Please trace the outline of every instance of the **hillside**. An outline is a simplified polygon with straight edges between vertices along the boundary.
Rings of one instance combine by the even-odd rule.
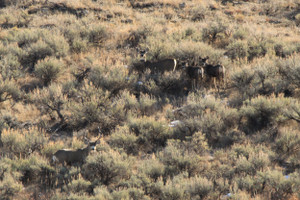
[[[170,200],[221,199],[254,200],[272,199],[293,200],[300,199],[300,1],[298,0],[76,0],[0,0],[0,200],[15,199],[65,199],[136,200],[149,199]],[[87,141],[97,142],[96,150],[86,154],[88,148],[72,153],[68,149],[74,150],[87,147]],[[69,165],[57,163],[60,159],[70,161]],[[57,153],[53,163],[53,154],[59,150],[62,154]]]

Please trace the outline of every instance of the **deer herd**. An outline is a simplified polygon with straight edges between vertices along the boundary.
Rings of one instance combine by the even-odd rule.
[[[210,57],[201,58],[200,56],[198,62],[194,61],[192,65],[188,59],[183,59],[179,61],[173,58],[166,59],[160,60],[153,62],[146,60],[147,50],[141,50],[137,49],[140,57],[139,62],[135,63],[129,67],[129,75],[134,71],[138,73],[140,79],[142,74],[144,74],[148,69],[152,75],[157,74],[162,74],[166,72],[173,72],[176,70],[182,70],[189,81],[190,81],[192,90],[197,90],[201,87],[201,83],[213,81],[215,88],[219,90],[221,84],[223,84],[223,88],[225,89],[226,80],[225,79],[225,68],[222,64],[212,65],[207,62]]]
[[[139,63],[135,63],[129,67],[129,75],[134,71],[138,73],[139,77],[149,69],[152,75],[158,74],[162,74],[166,72],[173,72],[176,70],[182,70],[187,78],[191,83],[192,90],[196,90],[200,88],[200,84],[207,80],[213,80],[215,86],[219,92],[219,87],[222,82],[225,89],[225,70],[224,66],[219,64],[215,65],[210,64],[206,61],[210,58],[209,57],[201,58],[200,56],[198,62],[191,64],[188,59],[183,59],[178,62],[175,58],[159,60],[154,62],[148,61],[146,59],[147,50],[138,50],[140,58]],[[71,165],[78,164],[82,164],[91,151],[96,149],[96,145],[99,141],[101,135],[97,140],[93,142],[89,141],[86,143],[88,144],[85,148],[74,150],[62,149],[53,154],[52,159],[53,164]]]

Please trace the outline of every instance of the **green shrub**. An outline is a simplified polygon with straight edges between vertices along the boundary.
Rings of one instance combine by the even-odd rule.
[[[264,173],[260,173],[259,175],[264,181],[265,182],[264,189],[268,195],[268,198],[275,199],[288,199],[292,195],[295,190],[299,189],[300,184],[299,179],[299,174],[297,173],[289,174],[288,176],[284,176],[280,171],[275,170],[271,170]]]
[[[283,159],[290,158],[288,157],[294,156],[299,158],[300,148],[300,137],[297,130],[289,129],[285,128],[287,129],[283,129],[278,136],[275,141],[274,147],[280,158]]]
[[[30,152],[28,145],[25,138],[24,134],[22,134],[20,130],[4,130],[1,135],[1,139],[3,143],[4,149],[7,149],[10,155],[20,156],[23,155],[28,155]]]
[[[171,56],[174,49],[174,43],[167,35],[163,34],[159,35],[152,35],[147,37],[145,43],[149,50],[147,54],[147,60],[152,61],[154,61],[166,58]]]
[[[3,80],[11,80],[16,79],[22,76],[24,73],[21,69],[21,65],[17,56],[12,54],[6,54],[1,60],[0,58],[0,76],[1,76]],[[1,44],[0,47],[1,49]],[[1,54],[0,57],[1,58]]]
[[[230,35],[229,33],[230,33],[228,25],[224,22],[218,21],[220,22],[214,23],[209,23],[211,24],[204,28],[203,27],[202,34],[202,38],[204,42],[212,43],[216,43],[217,42],[221,44],[221,48],[222,47],[226,46],[228,41],[227,41]]]
[[[239,133],[231,130],[236,128],[237,124],[236,123],[239,118],[238,112],[234,109],[231,109],[227,108],[229,109],[224,109],[224,111],[218,112],[211,112],[206,114],[202,116],[199,122],[200,129],[203,134],[205,134],[208,144],[209,144],[215,147],[216,146],[227,146],[231,145],[234,141],[233,139],[229,137],[233,135],[231,134]]]
[[[72,23],[68,23],[68,25],[64,27],[63,28],[62,32],[70,47],[71,52],[78,53],[88,50],[88,44],[89,42],[86,31],[86,27],[84,24],[80,23],[80,21],[75,19],[71,19],[72,21]]]
[[[15,195],[22,190],[23,186],[18,180],[8,173],[6,173],[3,179],[3,180],[0,181],[0,199],[2,200],[11,199]]]
[[[274,62],[267,60],[265,61],[263,61],[256,65],[255,70],[255,82],[254,86],[257,91],[258,94],[265,95],[269,95],[278,91],[280,87],[280,83],[278,83],[277,79],[278,75],[277,77],[278,72],[276,68],[273,67],[274,63]]]
[[[249,48],[246,42],[239,40],[233,42],[226,47],[226,51],[227,50],[225,54],[231,59],[233,60],[236,59],[240,60],[240,61],[244,59],[248,56],[248,50]]]
[[[252,195],[252,196],[256,194],[261,194],[263,192],[264,186],[264,179],[260,176],[254,177],[247,175],[246,177],[242,177],[237,179],[236,181],[240,190],[246,191]]]
[[[284,43],[278,43],[274,45],[274,49],[276,56],[284,58],[286,58],[296,51],[295,47],[293,45]]]
[[[161,177],[164,175],[165,166],[158,160],[153,156],[154,158],[146,160],[144,160],[140,167],[139,171],[142,173],[147,175],[148,176],[155,182]]]
[[[145,195],[145,192],[142,190],[138,188],[131,188],[127,189],[129,190],[130,199],[137,200],[150,200],[150,197]]]
[[[113,191],[111,195],[112,195],[113,199],[120,200],[147,200],[151,199],[149,197],[144,195],[144,191],[140,190],[142,189],[132,188],[127,188],[129,189],[125,189],[117,191]]]
[[[14,80],[6,80],[4,81],[0,80],[0,103],[8,100],[13,99],[14,101],[18,101],[21,97],[21,92],[18,86]]]
[[[21,29],[17,34],[14,39],[17,43],[20,48],[24,48],[29,47],[32,43],[36,43],[43,34],[43,32],[39,30],[35,29]]]
[[[193,149],[196,153],[201,155],[202,154],[208,151],[209,149],[209,148],[206,137],[205,136],[202,132],[198,132],[194,133],[191,139],[191,144],[190,142],[191,149]]]
[[[200,5],[197,6],[193,9],[190,11],[191,20],[194,22],[200,21],[204,20],[206,15],[208,12],[208,10],[204,7]]]
[[[4,177],[5,174],[7,173],[11,173],[12,170],[11,165],[11,160],[7,158],[2,157],[1,159],[0,168],[0,181],[3,181]]]
[[[177,73],[169,72],[171,73],[166,73],[158,79],[157,78],[156,83],[159,89],[158,93],[159,97],[165,98],[168,96],[172,101],[172,97],[174,97],[174,99],[183,97],[186,95],[187,91],[186,86],[187,88],[187,82],[185,76],[182,75],[182,72]],[[176,66],[179,67],[181,66]]]
[[[113,200],[113,198],[108,190],[105,186],[99,186],[94,189],[95,198],[99,200]]]
[[[249,36],[249,29],[245,27],[240,27],[242,28],[239,28],[236,30],[235,31],[233,34],[233,39],[236,40],[244,40],[248,38]]]
[[[35,72],[36,77],[39,78],[43,85],[47,87],[52,82],[57,80],[62,71],[62,69],[64,66],[64,64],[59,60],[53,58],[49,58],[41,61],[36,64],[34,74]]]
[[[255,199],[257,200],[261,200],[264,199],[259,196],[260,195],[255,195],[256,194],[252,195],[247,192],[248,191],[243,191],[243,190],[241,191],[239,190],[233,193],[229,193],[226,195],[226,199],[229,195],[230,197],[230,199],[237,200],[246,200],[251,199],[251,197],[255,196]]]
[[[173,129],[173,137],[179,139],[187,139],[187,137],[194,137],[193,134],[200,132],[205,135],[205,139],[208,144],[214,147],[228,146],[233,144],[233,142],[237,141],[243,138],[243,133],[239,131],[236,131],[237,127],[237,123],[239,120],[239,114],[236,109],[232,108],[226,106],[227,102],[218,100],[213,97],[205,96],[204,98],[199,94],[193,94],[188,96],[187,105],[182,107],[173,113],[176,120],[180,120],[180,124]],[[191,147],[194,144],[190,144]]]
[[[48,32],[44,31],[46,32],[41,32],[40,35],[39,39],[35,42],[28,45],[22,46],[25,51],[24,53],[20,55],[20,60],[22,64],[28,67],[31,71],[34,70],[34,66],[38,61],[52,56],[58,58],[60,58],[66,56],[69,50],[69,46],[67,42],[63,36],[61,34],[52,32]]]
[[[24,0],[2,0],[0,5],[1,9],[2,7],[6,7],[14,5],[22,5],[24,2]]]
[[[206,167],[202,161],[201,157],[194,152],[190,152],[187,148],[184,148],[184,144],[180,143],[179,141],[173,140],[169,140],[168,144],[163,151],[159,152],[158,156],[160,160],[165,166],[165,173],[164,177],[165,179],[169,177],[171,178],[180,173],[185,172],[187,173],[189,177],[190,177],[194,176],[198,174],[203,170],[205,170]]]
[[[141,94],[139,97],[138,107],[140,112],[142,116],[146,115],[149,116],[156,112],[158,107],[156,98],[154,98],[146,94]]]
[[[103,45],[103,44],[108,37],[109,36],[106,30],[103,26],[95,25],[97,26],[91,26],[93,27],[89,29],[86,34],[87,34],[88,41],[94,45],[100,46]]]
[[[258,151],[260,152],[252,153],[250,156],[249,160],[251,163],[254,169],[256,169],[256,174],[259,171],[265,171],[271,163],[270,158],[271,154],[270,153],[268,154],[262,151]]]
[[[73,180],[66,186],[70,192],[75,193],[79,195],[83,195],[87,193],[88,193],[89,189],[90,191],[91,184],[90,182],[83,179],[79,179],[77,180]]]
[[[170,131],[163,121],[159,121],[151,117],[142,117],[144,118],[132,119],[129,121],[129,125],[130,131],[132,131],[137,137],[137,142],[139,146],[139,150],[147,153],[157,151],[166,145],[167,140],[170,136],[171,132]]]
[[[278,60],[276,63],[278,70],[279,74],[281,75],[281,79],[286,82],[287,86],[292,86],[292,88],[296,88],[300,86],[300,78],[299,74],[300,70],[300,57],[296,55],[295,56],[291,56],[290,58],[282,60]]]
[[[119,184],[119,187],[130,188],[134,189],[138,189],[140,191],[144,191],[145,195],[151,195],[151,191],[150,193],[149,189],[150,188],[152,183],[152,179],[147,175],[143,172],[143,168],[142,166],[138,166],[138,170],[136,171],[139,173],[135,173],[129,178],[131,179],[121,181]]]
[[[101,88],[95,88],[92,84],[86,83],[83,85],[83,89],[79,90],[75,97],[76,101],[72,101],[68,106],[70,113],[68,123],[71,129],[79,130],[80,129],[93,124],[98,127],[105,132],[109,132],[115,127],[123,122],[126,118],[126,111],[123,106],[126,106],[126,101],[121,98],[116,98],[112,104],[109,94],[111,93],[103,91]]]
[[[242,97],[242,100],[244,100],[248,98],[252,98],[255,94],[255,88],[253,88],[253,83],[255,76],[255,74],[253,70],[249,69],[246,68],[246,69],[237,70],[236,72],[231,75],[232,87],[236,88],[239,93]]]
[[[44,182],[46,181],[42,179],[44,178],[48,178],[44,176],[40,176],[42,175],[42,170],[46,167],[48,167],[48,161],[46,160],[42,157],[38,155],[33,154],[27,158],[18,160],[13,163],[12,166],[13,168],[22,173],[21,180],[23,184]],[[51,168],[50,166],[49,170]]]
[[[42,114],[49,114],[52,119],[56,119],[58,117],[60,120],[61,125],[65,122],[66,116],[65,111],[64,111],[66,107],[67,97],[62,92],[62,87],[56,84],[52,84],[47,88],[42,89],[41,91],[37,90],[33,95],[32,99],[34,103],[35,103]]]
[[[136,143],[137,139],[137,136],[129,132],[129,128],[126,126],[122,127],[117,127],[117,130],[113,133],[111,135],[108,141],[108,142],[112,147],[124,149],[127,154],[131,154],[136,155],[138,154],[138,148]]]
[[[187,193],[190,194],[192,200],[193,199],[204,199],[209,196],[209,195],[213,190],[213,183],[207,179],[202,177],[196,176],[192,178],[191,178],[187,184]]]
[[[84,164],[83,169],[83,177],[88,180],[92,182],[101,183],[105,185],[115,184],[119,183],[122,179],[127,179],[129,178],[131,174],[130,169],[131,163],[128,157],[124,155],[122,155],[117,152],[111,150],[108,152],[103,152],[91,155],[87,157],[86,164]]]
[[[38,62],[37,61],[45,58],[52,55],[52,51],[50,47],[43,41],[41,40],[39,40],[35,43],[31,44],[28,48],[28,49],[24,55],[22,55],[21,60],[20,58],[22,64],[26,66],[29,66],[30,71],[32,71],[34,69],[34,65]]]
[[[19,123],[17,119],[13,117],[9,114],[2,114],[4,115],[0,117],[0,132],[1,134],[4,129],[13,129],[18,127],[19,125]]]
[[[152,185],[150,189],[152,198],[156,199],[169,200],[176,199],[181,200],[186,199],[187,196],[185,194],[185,180],[183,183],[183,179],[180,175],[177,179],[169,180],[164,184],[162,181],[157,182]]]
[[[96,199],[89,196],[90,195],[85,195],[70,193],[66,194],[68,193],[58,193],[54,194],[51,198],[51,200],[94,200]]]
[[[169,200],[176,199],[181,200],[186,199],[184,193],[184,191],[180,185],[176,184],[169,183],[171,184],[165,184],[167,185],[163,187],[162,195],[161,195],[160,199],[165,200]]]
[[[245,132],[249,133],[250,132],[260,130],[268,127],[273,126],[284,120],[283,111],[289,101],[284,100],[286,99],[281,98],[277,98],[273,97],[269,98],[261,96],[255,98],[250,101],[245,102],[240,111],[241,115],[246,121],[244,125]]]
[[[126,113],[137,113],[140,108],[139,109],[139,104],[137,99],[135,95],[131,94],[129,91],[125,90],[121,92],[119,99],[122,100],[122,101],[124,105],[124,109]]]
[[[264,57],[267,53],[268,49],[267,46],[267,42],[265,41],[258,41],[252,40],[248,42],[248,50],[247,52],[248,56],[248,60],[251,61],[255,58],[262,57]]]
[[[127,75],[126,70],[123,66],[100,66],[93,68],[88,79],[92,82],[95,87],[100,88],[101,88],[106,91],[111,91],[112,95],[116,95],[122,90],[128,87],[130,83],[126,79]]]
[[[79,38],[77,39],[78,38],[74,39],[73,38],[71,45],[70,43],[70,48],[71,52],[78,53],[85,52],[89,49],[87,43],[88,45],[88,41],[87,40],[83,40]]]
[[[129,191],[127,190],[121,190],[117,191],[113,191],[112,194],[113,199],[118,200],[129,200],[131,199],[129,193]]]
[[[267,167],[270,163],[269,156],[261,151],[259,152],[251,152],[248,158],[241,156],[240,156],[235,164],[236,164],[236,167],[235,172],[238,174],[244,175],[249,175],[254,176],[257,172],[262,171],[267,168]]]
[[[97,100],[99,101],[97,102],[98,101],[91,102],[93,101],[85,102],[83,103],[85,104],[80,104],[72,105],[72,111],[71,109],[72,114],[70,124],[73,129],[78,129],[78,130],[94,123],[98,123],[100,122],[105,123],[110,120],[109,119],[105,119],[106,117],[105,113],[103,113],[103,109],[105,109],[105,108],[104,104],[103,107],[99,107],[100,104],[97,103],[102,101]],[[102,119],[104,120],[106,121],[102,121]]]
[[[32,19],[32,18],[25,10],[21,9],[17,9],[13,7],[9,7],[7,8],[1,9],[0,18],[0,22],[2,26],[2,28],[6,28],[6,29],[14,27],[18,27],[19,28],[24,27],[28,27],[29,24]],[[11,5],[10,1],[11,2],[17,2],[20,0],[11,0],[13,1],[6,0],[2,0],[0,3],[0,8],[3,6],[7,5]],[[12,3],[12,5],[14,4],[16,3]]]

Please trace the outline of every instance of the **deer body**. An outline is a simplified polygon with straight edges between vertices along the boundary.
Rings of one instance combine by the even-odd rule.
[[[202,67],[195,67],[187,66],[189,67],[185,67],[186,73],[189,79],[192,80],[192,89],[196,88],[197,90],[199,87],[199,82],[203,79],[204,73],[204,71]]]
[[[217,64],[219,65],[215,65],[205,64],[204,67],[205,72],[208,76],[213,77],[219,78],[223,78],[225,74],[225,70],[224,66]]]
[[[89,142],[88,146],[85,148],[74,150],[69,150],[65,149],[59,150],[54,154],[53,155],[52,159],[53,163],[60,163],[64,165],[65,162],[68,165],[70,165],[78,163],[83,163],[90,152],[92,150],[96,150],[96,145],[97,141],[95,142]]]
[[[204,70],[205,75],[209,77],[214,79],[214,84],[216,89],[217,87],[217,83],[215,82],[219,82],[219,84],[222,80],[224,88],[225,88],[226,81],[225,78],[225,68],[224,66],[219,64],[215,65],[208,64],[206,61],[207,61],[208,57],[207,58],[201,59]],[[218,89],[219,91],[219,86]]]
[[[134,65],[130,68],[129,73],[130,75],[132,72],[133,71],[137,71],[140,75],[149,69],[151,72],[151,74],[158,73],[159,73],[163,74],[164,72],[171,71],[175,71],[176,69],[177,63],[176,59],[166,59],[162,60],[154,62],[147,61],[143,61],[133,64]]]
[[[139,74],[140,75],[149,69],[151,72],[151,74],[157,73],[161,73],[162,74],[167,71],[175,71],[176,67],[177,67],[177,63],[176,59],[164,59],[153,62],[149,61],[146,59],[149,48],[143,49],[136,48],[138,53],[140,58],[139,60],[140,62],[133,65],[129,72],[130,73],[134,70],[138,72]]]
[[[167,71],[175,71],[177,63],[176,59],[165,59],[156,62],[152,62],[146,61],[145,64],[145,68],[150,69],[151,72],[154,73],[163,73]]]

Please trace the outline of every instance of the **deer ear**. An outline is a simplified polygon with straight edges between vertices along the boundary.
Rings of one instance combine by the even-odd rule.
[[[103,135],[101,133],[100,135],[97,139],[96,141],[98,145],[99,143],[100,145],[101,140],[103,137]]]
[[[89,140],[85,135],[84,139],[84,143],[87,144],[89,143]]]

